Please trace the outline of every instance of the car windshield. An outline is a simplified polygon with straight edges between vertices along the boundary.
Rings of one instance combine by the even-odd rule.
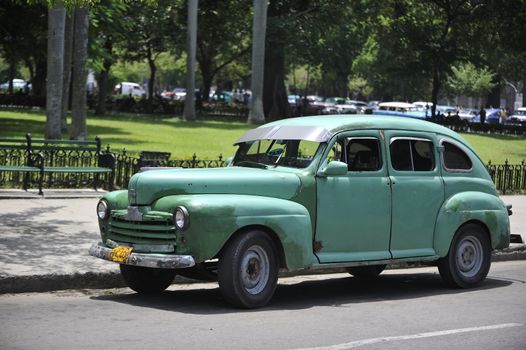
[[[312,141],[300,140],[268,140],[256,140],[239,143],[239,148],[235,156],[232,164],[235,166],[240,166],[262,168],[266,168],[269,166],[282,166],[296,168],[305,168],[309,166],[321,143]]]

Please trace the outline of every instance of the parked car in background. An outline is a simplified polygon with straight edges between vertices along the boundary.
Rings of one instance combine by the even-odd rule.
[[[490,109],[485,109],[486,113],[486,116],[485,123],[489,123],[498,124],[500,121],[500,115],[501,109],[495,108],[488,108]],[[478,111],[477,114],[473,117],[472,122],[475,122],[480,123],[480,114]]]
[[[123,279],[129,287],[139,293],[161,292],[171,284],[176,274],[202,279],[217,279],[220,291],[226,301],[238,307],[247,308],[262,307],[270,301],[276,289],[279,271],[294,273],[322,270],[339,272],[343,268],[358,279],[375,279],[388,264],[417,263],[436,265],[445,283],[456,288],[474,287],[484,280],[490,268],[492,250],[507,248],[510,242],[509,209],[499,197],[488,171],[469,143],[454,131],[436,124],[410,118],[333,115],[283,119],[248,131],[236,141],[238,149],[230,165],[223,168],[146,170],[133,175],[126,190],[107,192],[98,204],[97,213],[101,239],[89,249],[92,256],[118,263]]]
[[[367,106],[367,102],[357,100],[353,100],[347,99],[346,102],[346,104],[353,105],[356,107],[356,113],[361,114],[365,114],[365,111]]]
[[[373,114],[373,111],[377,109],[380,102],[382,101],[372,100],[368,102],[367,101],[367,105],[364,109],[364,114]]]
[[[516,123],[524,125],[526,125],[526,107],[519,107],[521,108],[517,108],[513,114],[509,117],[508,121],[511,123]]]
[[[133,96],[140,97],[144,97],[146,96],[146,92],[144,88],[140,85],[138,83],[128,82],[121,82],[115,86],[114,92],[117,94]]]
[[[184,88],[177,87],[172,90],[168,91],[164,91],[161,93],[161,97],[167,99],[175,100],[179,100],[180,101],[185,99],[186,95],[186,89]]]
[[[322,114],[327,114],[325,115],[332,114],[338,114],[339,112],[336,106],[338,103],[343,104],[345,101],[345,99],[341,97],[328,97],[330,98],[326,98],[322,103],[319,104],[323,105],[323,109],[321,111]]]
[[[424,119],[429,116],[426,116],[426,112],[421,109],[410,103],[400,102],[383,102],[379,104],[377,109],[373,111],[373,115],[384,115],[406,117]]]
[[[475,109],[467,108],[463,108],[458,111],[458,116],[460,120],[467,122],[471,122],[473,119],[478,113],[479,112]]]
[[[300,106],[301,104],[301,96],[292,94],[293,95],[288,95],[288,102],[291,107],[296,108]]]
[[[12,80],[13,92],[23,92],[31,90],[31,84],[22,79],[14,79]],[[1,84],[0,85],[0,91],[5,92],[7,92],[9,88],[9,81],[6,82]]]
[[[232,91],[220,90],[218,90],[214,92],[213,93],[210,97],[211,100],[214,101],[227,103],[231,103],[233,94]]]
[[[455,115],[456,113],[456,109],[454,106],[444,105],[437,105],[436,108],[436,114],[440,114],[439,113],[447,117],[448,115],[451,116]]]

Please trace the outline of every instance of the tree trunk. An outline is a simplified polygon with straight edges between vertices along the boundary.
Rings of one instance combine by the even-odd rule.
[[[29,82],[32,83],[34,79],[35,75],[35,71],[33,63],[31,59],[29,57],[25,59],[25,64],[29,72]]]
[[[432,88],[432,92],[431,101],[433,104],[431,107],[431,116],[433,119],[436,115],[436,107],[438,99],[438,96],[441,85],[440,73],[439,70],[438,63],[435,63],[433,67],[433,75]]]
[[[263,93],[265,65],[265,46],[266,28],[268,4],[267,0],[254,0],[254,9],[252,46],[251,85],[252,96],[250,106],[250,110],[248,119],[248,123],[265,123],[265,115],[263,105]]]
[[[524,57],[523,75],[523,81],[522,98],[522,106],[525,106],[526,108],[526,53],[524,53]]]
[[[107,38],[104,44],[104,48],[108,54],[103,61],[103,70],[99,73],[97,81],[98,85],[98,89],[97,104],[95,112],[96,115],[104,115],[106,112],[106,99],[108,92],[109,72],[113,62],[110,58],[112,53],[113,44],[111,39]]]
[[[47,95],[46,102],[46,122],[45,137],[48,139],[61,139],[62,92],[64,64],[64,38],[66,11],[62,5],[55,5],[48,10],[48,35],[47,76],[46,91]]]
[[[487,107],[494,108],[500,108],[501,84],[500,86],[499,82],[501,78],[497,76],[495,80],[496,84],[488,94],[487,99],[487,104],[486,102]]]
[[[66,16],[65,31],[64,54],[64,66],[62,96],[61,133],[67,133],[68,129],[67,124],[67,114],[69,107],[70,92],[71,76],[72,64],[71,66],[72,56],[73,39],[74,29],[74,19],[72,14],[67,13]]]
[[[148,56],[147,58],[149,66],[150,72],[150,78],[148,84],[148,93],[147,110],[150,114],[152,111],[153,102],[154,94],[154,88],[156,73],[157,68],[155,62],[154,58],[153,60],[151,49],[149,47],[148,52]]]
[[[87,107],[87,90],[86,86],[87,74],[86,61],[87,63],[88,33],[88,25],[89,27],[88,14],[89,8],[86,6],[75,9],[75,29],[73,49],[74,57],[73,64],[72,95],[72,116],[71,139],[84,140],[87,138],[87,125],[86,121]]]
[[[33,80],[31,81],[32,85],[32,94],[35,96],[39,96],[46,97],[46,86],[47,64],[47,60],[44,58],[39,58],[35,57],[35,72]]]
[[[199,65],[201,73],[202,83],[203,81],[202,100],[208,100],[212,83],[215,73],[212,68],[212,61],[209,55],[206,55],[200,48],[200,54],[197,58]]]
[[[187,36],[187,49],[186,92],[185,102],[183,116],[184,120],[195,120],[196,118],[194,98],[195,92],[195,76],[196,56],[197,28],[198,0],[188,0]]]
[[[274,42],[269,41],[268,48],[265,53],[265,63],[264,80],[263,84],[264,88],[263,99],[263,107],[267,119],[272,121],[290,117],[291,115],[291,110],[288,101],[285,84],[285,51],[284,44],[279,39]]]
[[[13,83],[13,81],[15,77],[16,66],[16,62],[14,60],[10,60],[9,65],[9,69],[8,88],[8,92],[9,94],[13,94],[14,90]]]

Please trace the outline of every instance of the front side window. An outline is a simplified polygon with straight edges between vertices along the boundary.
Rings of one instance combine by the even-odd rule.
[[[404,171],[432,171],[435,166],[433,151],[433,144],[430,140],[418,139],[412,139],[396,138],[391,140],[390,151],[392,165],[395,170]]]
[[[378,171],[381,167],[380,144],[378,139],[374,138],[350,138],[348,142],[346,150],[347,162],[349,171]]]
[[[277,166],[277,165],[296,168],[304,168],[309,166],[321,143],[303,140],[256,140],[241,143],[233,161],[233,165],[265,168],[268,166]]]
[[[460,148],[449,142],[444,141],[442,144],[444,147],[443,156],[443,160],[444,166],[447,170],[458,171],[466,171],[471,170],[472,166],[471,160],[467,154],[460,149]]]

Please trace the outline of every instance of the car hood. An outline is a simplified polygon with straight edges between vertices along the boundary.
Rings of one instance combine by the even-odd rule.
[[[279,171],[275,169],[260,169],[237,167],[228,167],[224,168],[190,169],[173,169],[153,170],[135,174],[130,180],[128,188],[130,205],[149,205],[159,198],[170,195],[187,194],[240,194],[264,196],[286,199],[290,199],[297,195],[301,187],[301,182],[299,176],[293,173]]]

